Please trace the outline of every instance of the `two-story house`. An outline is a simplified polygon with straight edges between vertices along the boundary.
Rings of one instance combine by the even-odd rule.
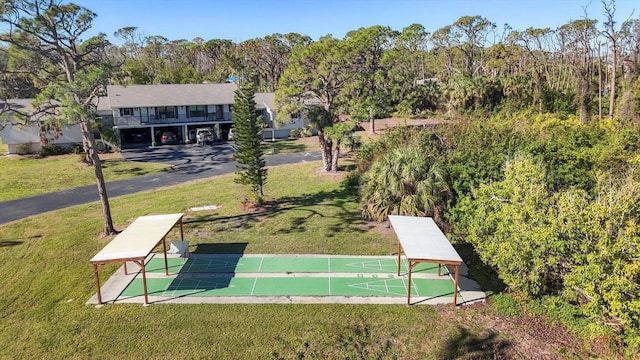
[[[175,134],[179,143],[195,143],[196,128],[212,128],[220,140],[226,140],[233,123],[232,107],[235,92],[238,88],[235,83],[222,83],[220,84],[181,84],[135,85],[126,86],[114,85],[107,86],[107,96],[98,98],[97,111],[102,129],[113,127],[119,136],[120,147],[125,148],[140,146],[160,145],[163,133],[170,132]],[[307,123],[301,118],[292,118],[287,124],[275,125],[274,93],[255,93],[257,114],[262,116],[265,122],[265,127],[262,134],[264,139],[274,140],[288,137],[291,129],[304,127]],[[39,148],[39,139],[37,127],[30,128],[6,126],[0,133],[3,143],[9,145],[9,153],[15,153],[18,145],[26,143],[32,144],[31,148],[36,152]],[[81,135],[75,126],[69,129],[63,129],[65,137],[54,142],[62,144],[82,143]],[[34,99],[12,100],[21,104],[30,104]]]
[[[138,144],[147,145],[161,145],[162,133],[171,132],[177,136],[178,142],[184,143],[195,142],[196,129],[205,127],[213,129],[219,140],[226,140],[233,123],[232,107],[235,92],[238,88],[235,83],[223,83],[221,84],[184,84],[138,85],[125,86],[115,85],[108,86],[107,91],[110,106],[113,112],[113,127],[119,132],[121,144],[124,148]],[[262,116],[265,122],[263,137],[271,139],[288,137],[291,129],[306,125],[302,119],[293,119],[290,123],[277,127],[275,123],[275,114],[273,110],[274,93],[255,93],[257,114]]]

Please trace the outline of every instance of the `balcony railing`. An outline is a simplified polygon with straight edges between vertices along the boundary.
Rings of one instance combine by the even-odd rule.
[[[142,118],[138,116],[116,116],[114,119],[114,126],[139,126],[161,124],[189,123],[196,122],[209,122],[230,121],[232,120],[232,116],[231,112],[224,112],[221,117],[217,114],[209,114],[203,117],[191,117],[187,118],[186,115],[181,115],[177,118],[156,118],[152,116]]]

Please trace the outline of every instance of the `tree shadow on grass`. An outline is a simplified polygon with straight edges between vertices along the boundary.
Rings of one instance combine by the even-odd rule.
[[[499,339],[497,333],[491,332],[485,336],[478,336],[471,333],[468,329],[458,326],[454,335],[447,339],[441,351],[437,354],[436,358],[441,359],[505,359],[509,358],[507,351],[512,345],[509,341],[503,339]]]
[[[42,235],[35,235],[33,236],[20,238],[4,239],[0,239],[0,248],[5,247],[16,246],[20,245],[24,243],[25,242],[21,240],[31,240],[39,238],[42,238]]]
[[[296,211],[296,215],[290,217],[290,226],[277,231],[278,234],[285,234],[302,233],[310,231],[309,224],[313,224],[314,218],[323,218],[328,219],[327,226],[323,228],[323,232],[326,237],[332,237],[339,233],[343,232],[345,228],[358,232],[367,232],[366,226],[367,222],[361,218],[360,213],[350,205],[355,201],[353,193],[345,189],[329,191],[322,191],[312,194],[304,194],[300,196],[292,197],[284,197],[278,200],[279,206],[279,211]],[[275,213],[268,216],[273,216],[277,213]]]
[[[23,243],[23,241],[7,240],[0,240],[0,248],[3,247],[15,246],[19,245]]]
[[[187,224],[209,223],[216,224],[216,231],[231,230],[244,230],[252,228],[257,223],[267,215],[272,213],[276,210],[270,209],[266,209],[261,211],[235,215],[231,216],[216,216],[215,214],[201,215],[197,215],[191,218],[184,220],[182,224],[189,225]]]
[[[315,220],[320,218],[329,219],[323,229],[324,236],[332,237],[348,228],[353,231],[364,233],[370,230],[369,223],[361,218],[359,211],[352,206],[355,200],[354,193],[346,188],[329,191],[321,191],[310,194],[303,194],[299,196],[289,196],[275,199],[260,210],[231,216],[217,216],[216,214],[192,215],[184,220],[184,225],[211,224],[210,228],[202,231],[216,232],[233,230],[238,231],[254,228],[258,223],[272,219],[278,216],[282,216],[282,212],[290,212],[286,217],[286,225],[274,231],[274,235],[283,234],[293,234],[311,231],[310,226]]]

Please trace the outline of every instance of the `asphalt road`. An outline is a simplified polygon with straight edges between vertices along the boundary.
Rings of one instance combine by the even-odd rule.
[[[193,180],[231,173],[236,170],[236,163],[233,157],[233,149],[230,143],[201,146],[195,145],[181,145],[123,150],[122,154],[125,160],[168,163],[174,167],[171,171],[110,182],[107,183],[107,193],[110,198],[182,183]],[[96,184],[5,202],[0,202],[0,224],[6,223],[46,212],[83,204],[99,200]],[[265,156],[267,166],[273,166],[319,160],[320,156],[319,152],[306,152],[302,153],[278,154]]]

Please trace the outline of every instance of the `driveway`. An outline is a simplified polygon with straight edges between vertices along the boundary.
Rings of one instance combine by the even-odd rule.
[[[149,162],[159,162],[174,165],[171,171],[110,182],[107,183],[107,193],[110,198],[182,183],[193,180],[231,173],[236,171],[236,163],[233,159],[233,148],[229,142],[201,147],[194,145],[177,145],[123,150],[122,154],[125,160]],[[0,225],[9,222],[46,212],[83,204],[99,200],[96,184],[20,199],[0,203]],[[320,152],[305,152],[301,153],[280,154],[265,156],[266,166],[272,166],[320,160]]]
[[[123,159],[130,161],[151,162],[163,163],[172,165],[174,169],[186,172],[199,172],[215,168],[222,163],[228,163],[234,161],[233,157],[234,151],[232,143],[215,143],[217,144],[201,146],[196,144],[178,145],[168,145],[122,150]]]

